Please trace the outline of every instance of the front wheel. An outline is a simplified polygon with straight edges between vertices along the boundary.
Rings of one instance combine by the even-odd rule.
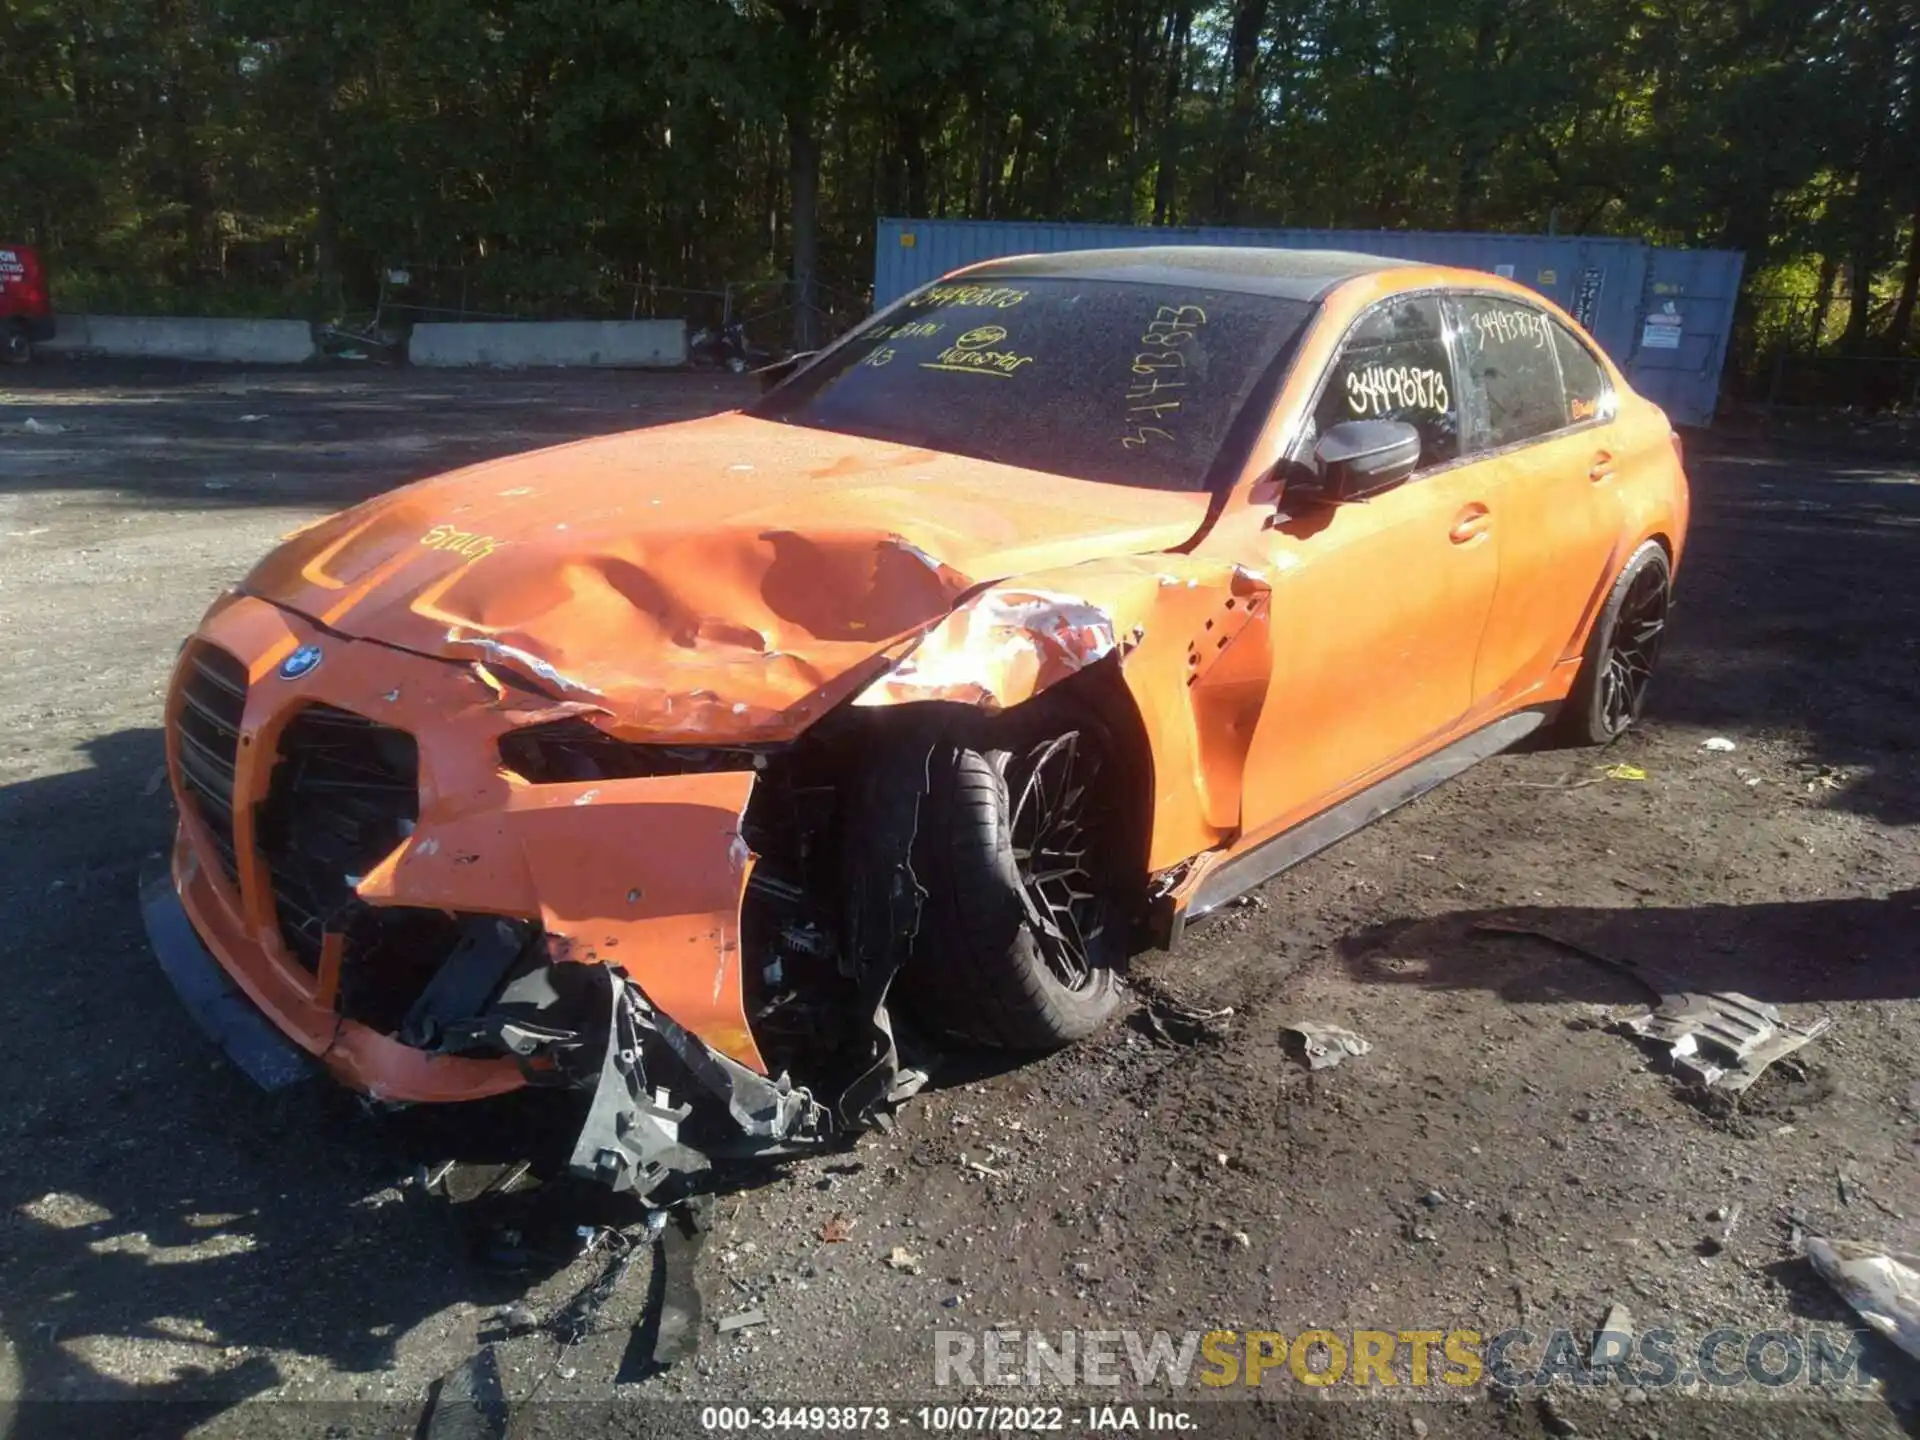
[[[25,322],[16,321],[0,326],[0,359],[12,364],[24,364],[31,360],[33,353],[33,343]]]
[[[1011,727],[986,748],[940,744],[931,758],[921,832],[915,844],[914,867],[927,893],[913,956],[902,976],[902,998],[923,1025],[981,1044],[1017,1050],[1051,1050],[1089,1035],[1109,1018],[1121,1001],[1120,973],[1129,951],[1125,901],[1116,888],[1118,839],[1124,832],[1115,800],[1124,791],[1105,729],[1089,716],[1065,715],[1046,727]]]
[[[1561,722],[1562,738],[1573,744],[1606,744],[1616,739],[1639,721],[1662,642],[1671,599],[1672,572],[1667,554],[1657,541],[1644,542],[1629,558],[1615,582],[1595,624],[1584,660]]]

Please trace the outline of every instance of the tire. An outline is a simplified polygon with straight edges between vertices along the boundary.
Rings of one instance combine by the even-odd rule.
[[[33,343],[25,321],[16,320],[0,327],[0,359],[7,363],[24,364],[30,361],[33,355]]]
[[[1119,975],[1129,951],[1124,899],[1114,887],[1114,847],[1122,831],[1107,808],[1119,788],[1116,776],[1100,777],[1115,751],[1103,729],[1091,717],[1057,715],[1050,727],[1008,726],[992,748],[940,743],[931,757],[913,869],[927,891],[912,957],[901,974],[901,1001],[922,1026],[972,1043],[1011,1050],[1052,1050],[1090,1035],[1111,1016],[1123,998]],[[1026,856],[1052,854],[1056,867],[1043,872]],[[1084,897],[1058,909],[1052,906],[1071,891]]]
[[[1648,540],[1631,555],[1615,581],[1593,629],[1581,668],[1560,720],[1559,737],[1565,744],[1604,745],[1617,739],[1639,720],[1659,653],[1671,600],[1671,565],[1661,544]]]

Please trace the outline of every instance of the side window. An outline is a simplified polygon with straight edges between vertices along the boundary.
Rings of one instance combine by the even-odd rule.
[[[1460,413],[1456,383],[1436,297],[1425,296],[1384,302],[1364,316],[1351,331],[1334,365],[1315,412],[1315,436],[1343,420],[1400,419],[1418,428],[1422,436],[1421,471],[1454,459],[1460,454]]]
[[[1466,295],[1453,298],[1463,366],[1471,448],[1478,450],[1495,449],[1557,431],[1569,423],[1566,398],[1562,390],[1556,357],[1555,326],[1547,314],[1525,303],[1501,297]]]
[[[1597,419],[1611,419],[1614,399],[1605,373],[1586,346],[1562,325],[1555,323],[1553,330],[1570,423],[1578,425]]]

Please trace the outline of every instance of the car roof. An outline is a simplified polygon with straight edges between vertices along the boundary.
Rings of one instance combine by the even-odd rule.
[[[1379,271],[1421,266],[1423,262],[1343,251],[1223,246],[1174,245],[1070,251],[1011,256],[968,267],[962,272],[969,278],[1027,277],[1119,281],[1172,286],[1192,286],[1308,301],[1317,300],[1344,281]]]

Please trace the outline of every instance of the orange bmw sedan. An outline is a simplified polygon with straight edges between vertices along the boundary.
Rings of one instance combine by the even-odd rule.
[[[392,1104],[470,1101],[534,1085],[566,1099],[571,1170],[656,1199],[693,1183],[715,1156],[793,1152],[874,1123],[914,1091],[946,1041],[1045,1049],[1088,1034],[1114,1011],[1126,958],[1444,779],[1549,724],[1573,742],[1606,743],[1640,715],[1686,534],[1688,494],[1675,432],[1569,318],[1533,293],[1493,276],[1353,254],[1180,247],[1026,256],[970,267],[904,298],[820,353],[789,362],[748,409],[489,462],[397,490],[296,533],[212,607],[183,650],[167,703],[168,756],[180,823],[171,863],[143,895],[154,948],[192,1013],[258,1081],[279,1085],[314,1069]]]

